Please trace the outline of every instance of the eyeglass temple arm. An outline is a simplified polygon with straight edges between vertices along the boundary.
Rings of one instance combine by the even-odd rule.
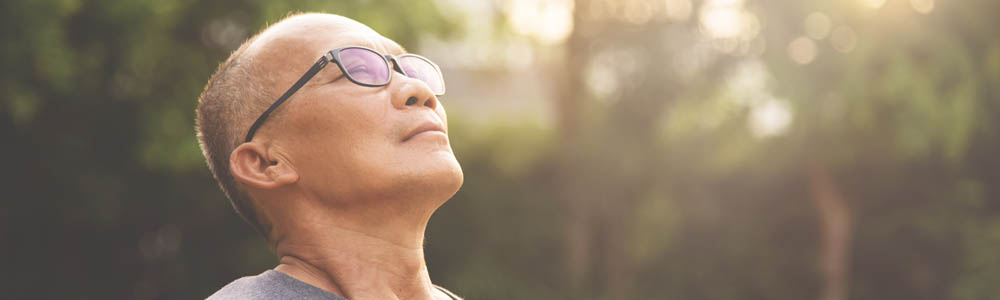
[[[290,98],[294,93],[302,87],[332,60],[332,53],[327,53],[327,55],[323,56],[288,90],[262,113],[256,120],[249,129],[244,142],[250,142],[260,126],[275,109]]]

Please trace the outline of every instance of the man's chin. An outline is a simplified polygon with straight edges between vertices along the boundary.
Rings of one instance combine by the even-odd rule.
[[[415,188],[417,193],[426,195],[432,198],[441,198],[441,200],[446,200],[455,194],[463,184],[464,180],[464,174],[459,164],[452,154],[450,153],[440,153],[439,156],[423,160],[424,164],[420,165],[401,182],[407,182],[407,186]]]
[[[464,174],[462,169],[457,160],[451,152],[443,153],[438,153],[440,160],[433,166],[425,169],[427,181],[431,181],[430,186],[438,187],[447,193],[447,198],[455,194],[464,182]]]

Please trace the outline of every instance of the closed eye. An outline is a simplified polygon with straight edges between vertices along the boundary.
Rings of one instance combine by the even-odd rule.
[[[368,72],[368,68],[367,65],[362,64],[362,65],[352,67],[348,69],[348,73],[353,74],[359,74]]]

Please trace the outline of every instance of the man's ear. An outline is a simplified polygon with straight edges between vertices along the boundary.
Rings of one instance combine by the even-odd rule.
[[[264,189],[274,189],[286,184],[290,184],[296,182],[299,176],[292,166],[279,155],[270,155],[265,147],[258,143],[250,142],[241,144],[231,153],[230,160],[230,169],[236,181],[251,186]]]

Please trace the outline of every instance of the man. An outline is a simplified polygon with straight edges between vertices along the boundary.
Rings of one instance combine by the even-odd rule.
[[[275,269],[234,281],[209,297],[215,299],[459,299],[453,294],[431,283],[422,249],[426,225],[433,212],[459,190],[464,175],[450,147],[445,110],[436,97],[444,93],[444,82],[436,65],[421,57],[407,53],[401,46],[364,25],[344,17],[326,14],[299,14],[284,19],[250,39],[230,56],[212,77],[198,103],[197,126],[199,140],[209,166],[238,213],[265,236],[271,250],[280,258]]]

